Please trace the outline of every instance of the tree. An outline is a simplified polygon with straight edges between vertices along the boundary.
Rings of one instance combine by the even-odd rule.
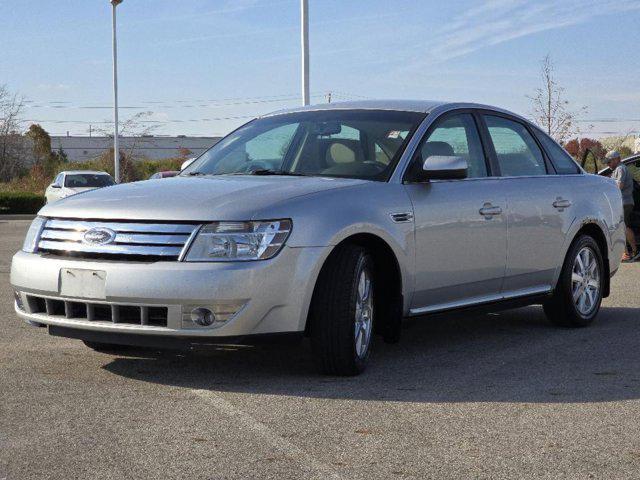
[[[150,118],[155,114],[150,111],[146,111],[137,113],[120,124],[119,131],[119,137],[128,137],[126,143],[122,142],[120,149],[120,156],[132,161],[134,160],[141,159],[140,150],[142,146],[153,142],[153,133],[160,125]],[[113,131],[110,127],[95,130],[100,134],[113,137]]]
[[[568,101],[564,99],[564,93],[565,89],[559,85],[555,77],[555,70],[551,58],[548,54],[543,60],[541,66],[541,73],[542,87],[536,89],[534,96],[526,96],[532,101],[532,114],[533,120],[558,142],[562,143],[572,135],[579,132],[576,122],[577,115],[571,111]],[[580,109],[582,113],[586,112],[586,106]]]
[[[32,124],[24,135],[32,141],[33,156],[35,164],[42,164],[46,162],[51,155],[51,138],[47,131],[38,124]]]
[[[0,85],[0,181],[6,182],[11,180],[27,167],[27,151],[23,137],[20,134],[20,118],[23,108],[23,100],[16,94],[11,94],[5,85]]]
[[[565,143],[564,146],[565,150],[575,158],[578,163],[582,164],[587,172],[596,173],[605,166],[602,160],[606,154],[606,150],[600,141],[589,138],[585,138],[579,139],[575,138]]]
[[[31,140],[34,161],[34,165],[40,170],[45,177],[53,176],[59,171],[61,164],[68,161],[66,154],[60,146],[57,152],[52,151],[51,139],[49,133],[38,124],[31,124],[24,136]]]
[[[65,151],[63,150],[61,145],[60,145],[58,150],[56,153],[57,156],[59,161],[62,163],[68,163],[68,157]]]

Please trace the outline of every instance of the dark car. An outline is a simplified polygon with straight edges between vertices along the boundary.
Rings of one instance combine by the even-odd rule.
[[[634,232],[639,245],[640,247],[640,154],[635,154],[622,160],[622,163],[626,165],[633,177],[634,181],[634,188],[633,192],[634,202],[634,209],[630,226]],[[596,173],[593,171],[596,167],[594,161],[587,165],[585,160],[582,161],[583,167],[589,173]],[[607,167],[596,172],[600,175],[610,177],[612,173],[611,167]]]

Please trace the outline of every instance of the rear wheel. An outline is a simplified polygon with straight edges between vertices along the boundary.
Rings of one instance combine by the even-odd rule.
[[[599,311],[602,299],[603,273],[603,258],[599,247],[592,237],[584,235],[576,239],[569,250],[553,297],[544,306],[545,313],[551,322],[557,325],[565,327],[583,327],[592,323]]]
[[[320,371],[326,374],[341,375],[355,375],[363,371],[370,356],[374,317],[374,292],[373,259],[364,248],[354,245],[344,245],[334,252],[323,269],[319,278],[310,312],[311,332],[311,342],[315,361]]]

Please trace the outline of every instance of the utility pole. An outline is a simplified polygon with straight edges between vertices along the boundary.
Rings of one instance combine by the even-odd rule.
[[[119,125],[118,120],[118,93],[117,70],[117,45],[116,22],[116,12],[117,6],[124,0],[110,0],[112,7],[112,19],[113,63],[113,80],[114,102],[114,140],[113,144],[114,152],[114,175],[116,183],[120,183],[120,167],[118,129]]]
[[[309,30],[308,7],[308,0],[301,0],[301,33],[302,55],[302,100],[303,106],[310,105],[309,73]]]

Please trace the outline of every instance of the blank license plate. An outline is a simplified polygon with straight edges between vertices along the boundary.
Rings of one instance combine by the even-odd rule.
[[[102,299],[106,298],[105,286],[106,282],[106,271],[101,271],[78,269],[60,269],[60,294],[64,296],[81,298]]]

